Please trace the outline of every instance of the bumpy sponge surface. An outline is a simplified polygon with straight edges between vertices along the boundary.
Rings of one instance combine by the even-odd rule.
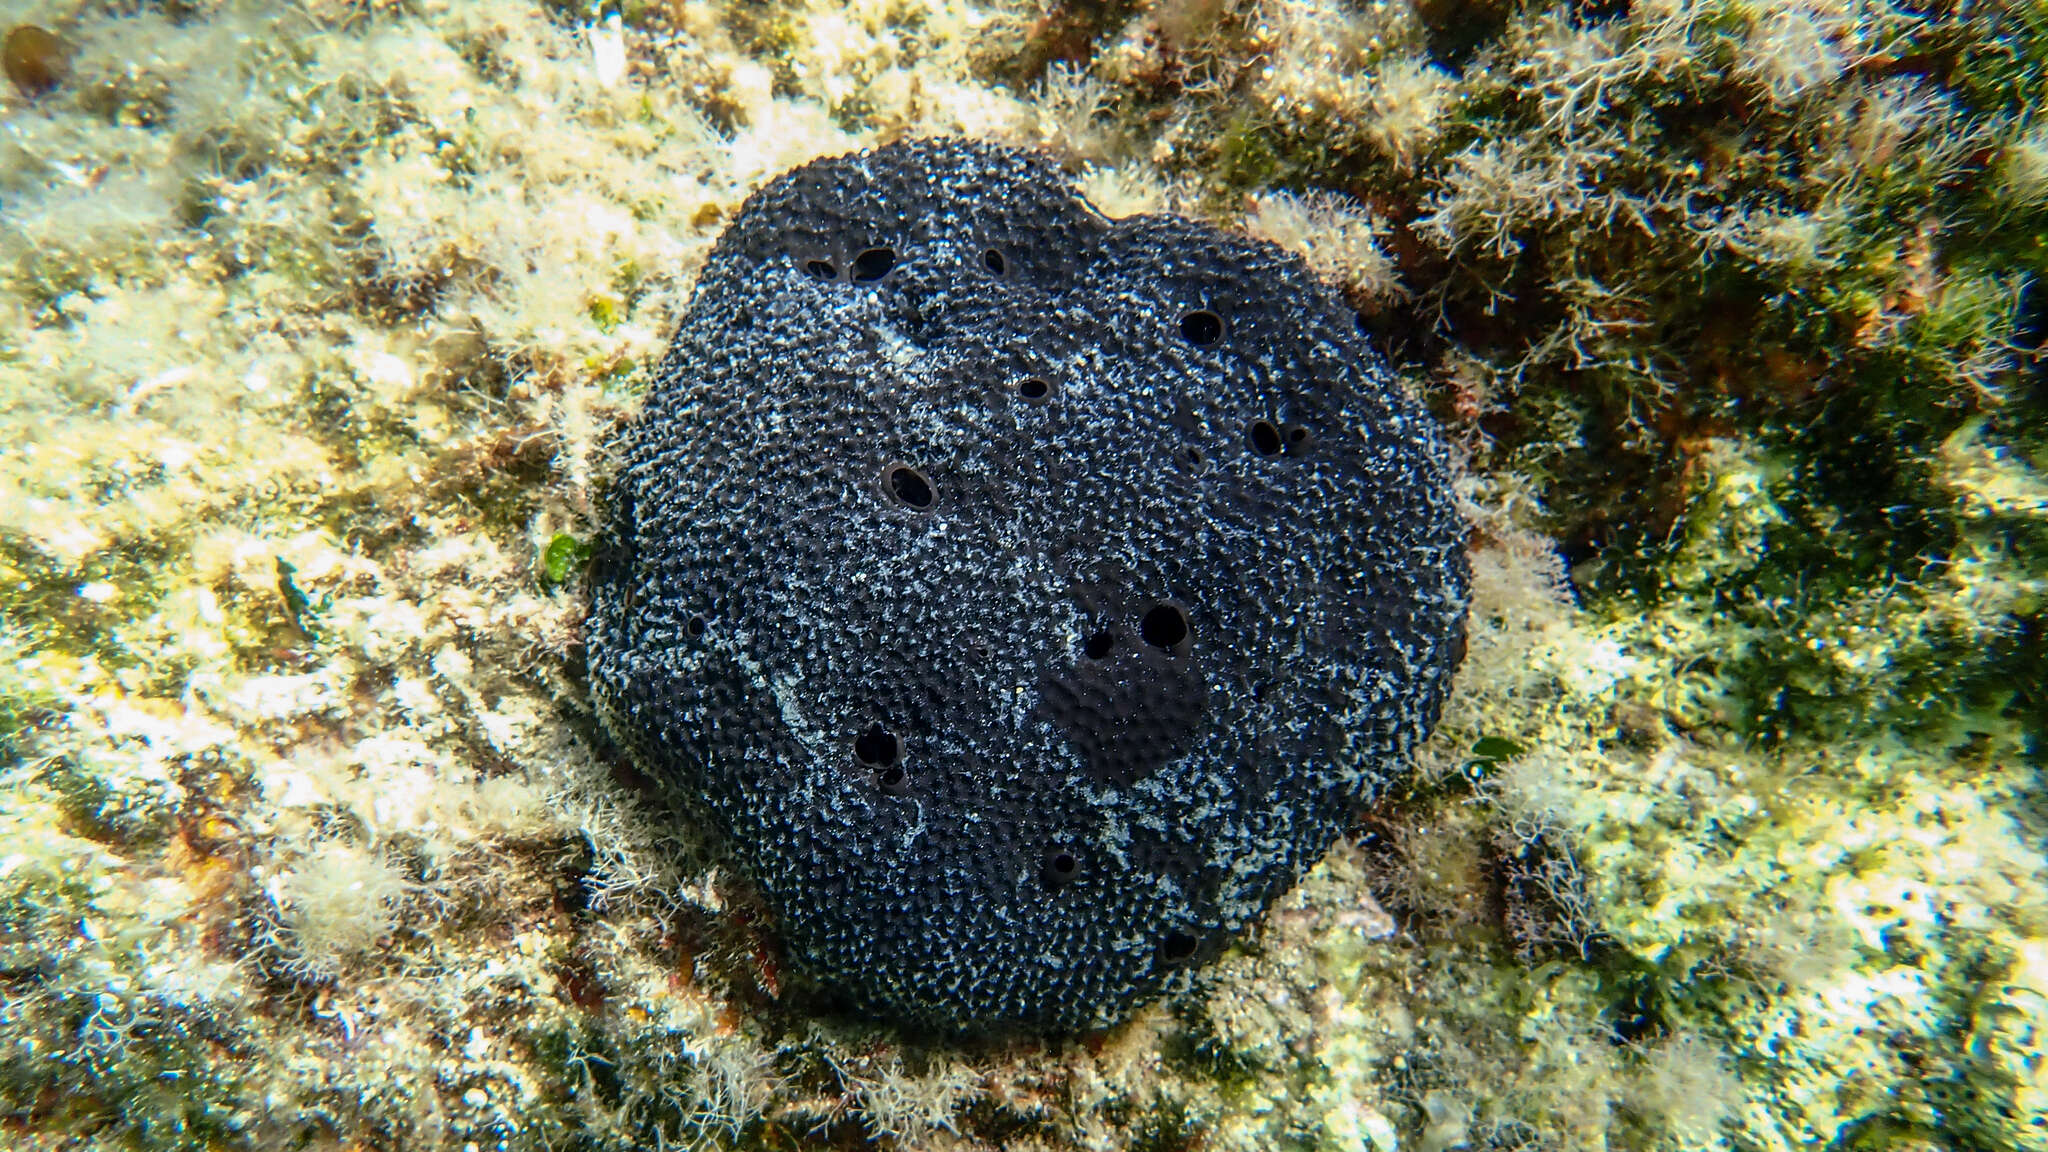
[[[1340,302],[1283,250],[1176,217],[1102,218],[1042,159],[979,143],[925,140],[807,164],[749,198],[715,247],[638,422],[626,434],[608,538],[595,567],[588,654],[600,715],[648,774],[701,811],[773,911],[790,955],[860,1009],[928,1026],[1075,1029],[1108,1024],[1221,948],[1312,864],[1434,724],[1461,648],[1468,574],[1441,446],[1427,417],[1397,391]]]

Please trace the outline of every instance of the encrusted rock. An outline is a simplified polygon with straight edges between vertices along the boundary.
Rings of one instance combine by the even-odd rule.
[[[1361,803],[1404,771],[1409,750],[1433,726],[1461,648],[1468,572],[1437,433],[1369,351],[1348,310],[1283,250],[1174,217],[1102,218],[1042,159],[982,144],[925,140],[817,162],[786,174],[749,199],[715,248],[623,454],[609,538],[595,568],[589,655],[604,720],[652,777],[698,807],[773,910],[791,956],[856,1007],[938,1027],[1085,1028],[1110,1022],[1224,945],[1319,857]]]

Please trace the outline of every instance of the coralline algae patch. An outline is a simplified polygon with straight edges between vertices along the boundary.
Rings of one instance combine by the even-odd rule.
[[[1768,14],[1649,4],[1605,21],[1533,10],[1454,34],[1404,5],[1145,6],[1092,26],[1065,7],[686,5],[630,12],[614,56],[578,13],[476,5],[112,14],[65,5],[13,6],[69,46],[65,78],[0,113],[0,1126],[22,1147],[2043,1147],[2039,790],[2023,716],[1972,655],[2023,652],[2044,589],[2039,451],[1994,351],[2023,342],[1971,220],[2025,235],[2038,205],[2038,130],[1986,110],[2041,50],[1959,51],[1953,84],[1849,61],[1907,24],[1796,6]],[[596,447],[629,416],[714,237],[743,199],[777,172],[905,133],[1045,145],[1109,214],[1176,208],[1300,251],[1385,333],[1392,317],[1449,316],[1454,342],[1411,382],[1453,427],[1476,527],[1470,651],[1414,786],[1367,815],[1248,935],[1185,990],[1108,1033],[1062,1041],[940,1045],[817,1012],[745,888],[701,865],[689,824],[658,808],[603,747],[582,693],[582,598],[547,575],[548,545],[592,539],[612,462]],[[1678,398],[1739,393],[1712,421],[1670,410],[1669,486],[1644,485],[1678,510],[1640,566],[1650,591],[1616,593],[1626,548],[1567,571],[1547,532],[1641,476],[1623,469],[1659,433],[1637,425],[1589,450],[1602,411],[1653,410],[1646,380],[1680,360],[1604,282],[1537,269],[1568,253],[1660,268],[1719,251],[1762,280],[1775,316],[1802,316],[1820,344],[1757,366],[1702,353],[1704,381],[1655,377]],[[1742,148],[1793,139],[1834,159],[1740,214],[1629,233],[1625,245],[1586,223],[1664,210],[1628,182],[1677,172],[1682,125],[1628,135],[1604,110],[1713,74],[1742,87],[1751,128]],[[1798,553],[1828,510],[1805,437],[1836,427],[1784,395],[1885,397],[1946,432],[1899,456],[1942,564],[1857,568],[1874,539],[1863,520]],[[1884,255],[1869,196],[1951,211]],[[1689,205],[1798,166],[1697,163]],[[1695,291],[1656,301],[1682,317],[1733,306]]]

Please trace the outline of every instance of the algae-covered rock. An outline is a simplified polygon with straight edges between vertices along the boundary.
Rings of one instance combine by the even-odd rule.
[[[2048,498],[2043,123],[2048,26],[2029,5],[1351,3],[1345,0],[1064,5],[973,0],[626,4],[116,4],[23,0],[0,23],[57,33],[70,71],[40,96],[0,82],[0,1131],[24,1148],[926,1148],[951,1150],[2043,1148],[2041,940],[2048,937]],[[823,1010],[759,888],[702,853],[711,824],[613,746],[593,708],[587,567],[621,483],[620,435],[663,404],[654,378],[722,232],[775,177],[818,160],[938,136],[1035,151],[1109,220],[1167,213],[1300,255],[1386,364],[1368,383],[1436,421],[1470,548],[1469,651],[1414,762],[1252,926],[1119,1025],[1076,1037],[946,1040]],[[860,474],[877,499],[887,464],[909,465],[940,507],[874,506],[880,533],[936,523],[953,484],[904,444]],[[836,277],[802,287],[822,323],[892,291],[851,277],[870,246],[812,251]],[[985,396],[987,419],[1057,421],[1072,381],[1049,374]],[[1089,660],[1080,607],[1047,596],[1049,652]],[[789,402],[766,378],[718,399],[745,417]],[[887,785],[868,719],[840,767]],[[905,318],[861,370],[872,381],[917,335]],[[1069,769],[1087,759],[1065,735],[1041,747]],[[1175,597],[1201,645],[1205,604]]]

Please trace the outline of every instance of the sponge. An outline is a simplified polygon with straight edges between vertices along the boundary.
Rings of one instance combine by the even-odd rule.
[[[601,718],[647,774],[701,815],[770,907],[790,956],[853,1009],[939,1030],[1077,1030],[1109,1025],[1219,951],[1325,852],[1361,804],[1406,772],[1410,750],[1433,727],[1462,649],[1469,569],[1434,424],[1396,387],[1338,298],[1282,249],[1172,216],[1105,219],[1041,158],[982,143],[927,139],[815,162],[785,174],[749,198],[716,245],[638,421],[624,432],[607,533],[594,566],[589,661]]]

